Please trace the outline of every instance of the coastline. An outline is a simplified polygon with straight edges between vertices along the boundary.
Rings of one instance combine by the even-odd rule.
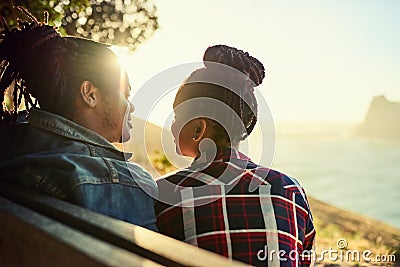
[[[342,209],[314,198],[307,195],[313,215],[315,227],[317,232],[315,249],[317,253],[324,249],[332,248],[337,249],[337,241],[342,238],[346,239],[348,245],[347,249],[352,250],[371,250],[374,255],[395,255],[398,263],[400,260],[400,229],[388,224],[360,214]],[[168,132],[156,125],[142,120],[138,118],[134,118],[134,125],[138,131],[133,131],[131,141],[119,149],[127,151],[135,151],[132,160],[140,164],[151,173],[153,177],[157,177],[161,174],[167,173],[175,169],[171,163],[169,158],[166,158],[160,138],[148,138],[164,134],[165,139],[171,138]],[[341,262],[325,259],[322,261],[316,261],[315,267],[351,266],[394,266],[386,262]],[[141,150],[142,146],[140,140],[144,140],[144,133],[146,133],[146,152]],[[173,144],[173,140],[163,141]],[[286,156],[291,153],[285,153]],[[375,205],[381,205],[379,202]],[[295,146],[296,149],[302,150]]]
[[[347,243],[346,250],[353,250],[364,251],[368,250],[372,252],[371,262],[366,262],[361,259],[360,261],[334,261],[329,259],[319,260],[317,258],[315,266],[324,266],[329,267],[340,266],[398,266],[400,259],[400,229],[380,221],[352,212],[344,210],[323,202],[314,198],[308,198],[313,217],[315,226],[317,232],[316,239],[316,245],[315,249],[318,255],[322,250],[326,250],[330,248],[338,250],[337,243],[339,239],[345,239]],[[396,263],[387,261],[383,262],[378,262],[373,258],[377,255],[395,255]]]

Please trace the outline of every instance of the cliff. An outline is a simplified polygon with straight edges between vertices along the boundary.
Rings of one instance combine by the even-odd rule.
[[[385,96],[381,95],[374,98],[371,103],[368,111],[364,121],[361,125],[357,128],[356,133],[361,136],[372,138],[383,138],[396,139],[400,140],[400,103],[387,100]]]

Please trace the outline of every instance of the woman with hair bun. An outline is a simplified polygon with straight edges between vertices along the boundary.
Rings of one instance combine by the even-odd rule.
[[[312,259],[307,252],[313,248],[315,233],[310,209],[303,189],[296,180],[274,170],[255,164],[245,155],[238,151],[239,143],[250,135],[256,125],[258,114],[257,100],[253,88],[262,83],[265,73],[264,66],[260,61],[241,50],[224,45],[216,45],[208,48],[203,56],[204,67],[195,70],[181,85],[177,93],[173,104],[175,119],[171,127],[175,140],[177,153],[194,159],[193,163],[187,168],[157,179],[160,194],[156,203],[157,225],[161,233],[239,261],[259,266],[310,266]]]
[[[25,9],[18,8],[32,20],[20,22],[17,28],[9,29],[4,19],[2,21],[3,30],[0,34],[0,94],[6,97],[6,90],[11,90],[12,99],[11,104],[4,99],[3,107],[0,111],[1,148],[0,153],[0,182],[22,185],[101,213],[151,229],[156,230],[153,200],[150,196],[157,193],[157,187],[149,173],[139,166],[125,161],[128,155],[115,148],[111,143],[128,141],[132,126],[130,117],[135,107],[129,102],[130,85],[126,73],[119,64],[116,56],[106,45],[89,40],[70,37],[62,37],[55,28],[47,25],[47,16],[44,22],[40,22]]]

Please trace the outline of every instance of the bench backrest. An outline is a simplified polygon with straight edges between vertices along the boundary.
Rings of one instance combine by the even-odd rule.
[[[163,265],[170,266],[248,266],[239,262],[229,260],[221,256],[184,243],[143,228],[93,212],[58,199],[29,190],[9,185],[0,185],[0,265],[5,266],[25,265],[42,266],[157,266]]]

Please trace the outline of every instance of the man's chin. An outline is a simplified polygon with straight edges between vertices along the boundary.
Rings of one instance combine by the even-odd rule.
[[[123,143],[128,142],[130,139],[130,134],[126,134],[122,136],[121,137],[120,142]]]
[[[175,149],[176,153],[181,156],[183,156],[183,155],[178,146],[176,146]]]
[[[126,123],[122,130],[120,141],[122,143],[128,142],[129,141],[131,137],[131,133],[132,127],[131,127],[128,125]]]

